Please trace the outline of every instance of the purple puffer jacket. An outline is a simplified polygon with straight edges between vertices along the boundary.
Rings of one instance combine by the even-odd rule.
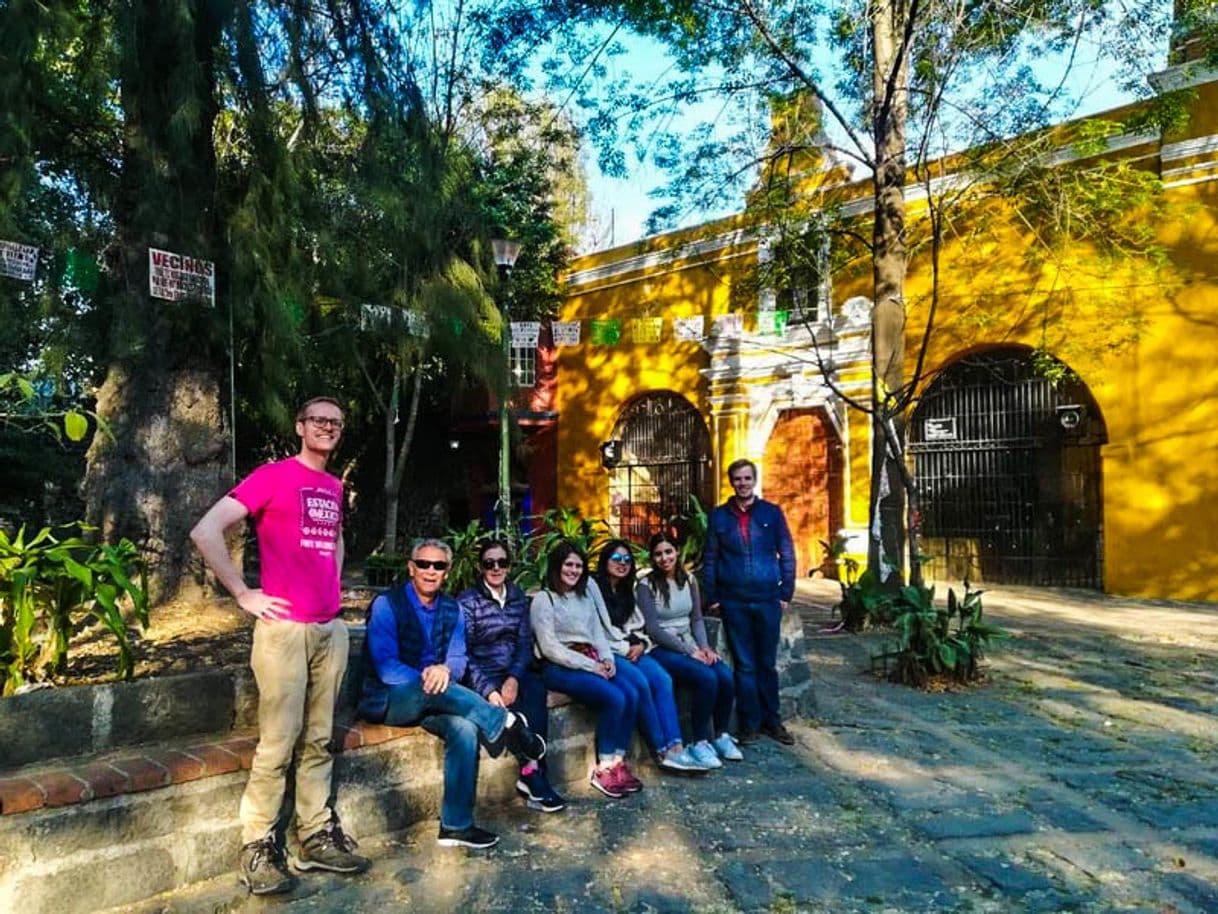
[[[505,679],[511,676],[520,679],[532,660],[532,637],[528,599],[520,587],[508,581],[505,605],[501,607],[491,594],[485,583],[480,581],[475,586],[461,593],[457,599],[464,615],[467,659],[467,670],[463,683],[484,697],[499,689]]]

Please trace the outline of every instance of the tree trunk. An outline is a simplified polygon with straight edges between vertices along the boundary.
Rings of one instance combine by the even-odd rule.
[[[383,542],[383,552],[390,555],[397,550],[397,525],[401,486],[404,479],[406,462],[411,448],[417,417],[421,391],[422,369],[416,365],[412,372],[414,382],[406,425],[400,447],[396,446],[396,425],[400,391],[404,378],[400,368],[395,369],[394,388],[386,415],[386,461],[384,490],[386,509]]]
[[[904,282],[907,264],[905,242],[905,170],[907,102],[907,69],[902,48],[903,16],[894,0],[878,0],[872,8],[873,78],[874,99],[873,122],[876,162],[874,183],[873,264],[874,304],[872,323],[873,386],[872,489],[868,565],[883,582],[900,582],[904,537],[904,489],[897,461],[902,459],[905,425],[898,399],[904,384],[905,330]],[[898,446],[895,454],[887,443],[889,433],[896,433]]]
[[[116,243],[109,252],[102,303],[109,311],[108,371],[98,396],[97,412],[110,431],[97,434],[89,451],[85,487],[88,519],[108,540],[126,535],[144,546],[149,556],[149,584],[154,602],[172,598],[186,578],[192,557],[187,530],[224,491],[226,434],[217,366],[223,364],[221,311],[204,302],[153,300],[148,290],[148,247],[153,246],[216,261],[219,249],[215,205],[216,165],[212,134],[217,113],[215,56],[229,7],[214,1],[191,5],[153,0],[139,0],[122,6],[118,22],[120,90],[124,136],[118,193],[115,201]]]

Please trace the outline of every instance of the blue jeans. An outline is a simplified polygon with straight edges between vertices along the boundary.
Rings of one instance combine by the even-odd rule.
[[[724,661],[718,660],[711,666],[689,655],[658,646],[649,653],[670,675],[676,683],[687,687],[691,693],[691,744],[706,740],[726,731],[729,725],[735,699],[732,671]]]
[[[505,710],[491,705],[475,692],[451,682],[444,693],[431,695],[424,692],[421,681],[390,686],[388,709],[384,723],[391,726],[418,725],[444,741],[444,788],[440,814],[441,825],[447,828],[462,829],[474,825],[473,810],[477,782],[480,742],[493,743],[502,735],[506,716]]]
[[[778,601],[756,603],[723,599],[721,603],[724,628],[735,662],[734,671],[739,724],[743,730],[756,731],[762,726],[773,726],[781,723],[779,708],[779,686],[776,666],[782,614]]]
[[[589,671],[572,669],[547,662],[543,665],[542,680],[548,689],[566,694],[575,700],[592,708],[598,713],[595,743],[597,754],[601,759],[616,755],[625,755],[638,713],[633,690],[624,688],[619,678],[607,679]]]
[[[622,680],[623,684],[635,692],[638,724],[654,750],[658,753],[662,753],[682,740],[673,689],[672,679],[662,666],[646,653],[632,663],[624,655],[615,654],[616,678]]]

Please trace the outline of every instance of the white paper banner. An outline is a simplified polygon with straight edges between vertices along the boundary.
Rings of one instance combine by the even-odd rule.
[[[366,330],[372,327],[383,327],[392,325],[397,313],[395,309],[388,306],[363,303],[360,307],[360,329]]]
[[[721,339],[740,338],[743,333],[743,316],[737,313],[717,316],[714,322],[714,331],[716,336]]]
[[[206,299],[211,305],[215,306],[215,266],[213,262],[149,247],[149,277],[150,293],[152,297],[173,301],[191,298]]]
[[[38,258],[38,248],[9,241],[0,241],[0,274],[25,281],[33,281],[35,277]]]
[[[536,321],[511,322],[511,345],[516,348],[529,347],[535,347],[538,343],[540,327],[540,323]]]
[[[673,322],[674,328],[674,338],[679,341],[700,341],[704,335],[705,320],[703,316],[674,318]]]
[[[566,322],[553,322],[551,326],[553,341],[556,346],[570,346],[579,344],[581,337],[581,323],[577,321],[570,321]]]

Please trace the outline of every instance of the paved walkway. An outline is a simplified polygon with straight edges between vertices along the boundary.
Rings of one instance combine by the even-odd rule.
[[[436,848],[432,822],[390,840],[364,845],[377,860],[373,871],[357,881],[308,875],[295,895],[282,901],[248,899],[229,876],[132,909],[140,912],[337,911],[780,912],[1218,912],[1218,608],[1109,599],[1088,593],[1026,589],[986,594],[987,612],[1018,635],[991,659],[989,685],[958,694],[923,694],[867,676],[868,659],[885,635],[814,637],[809,645],[820,705],[819,719],[797,727],[798,745],[790,750],[766,742],[742,764],[697,780],[646,774],[647,790],[626,802],[605,802],[578,785],[566,814],[544,817],[514,806],[485,810],[482,823],[504,834],[500,848],[481,854]],[[835,585],[811,582],[800,593],[809,633],[825,618]]]

